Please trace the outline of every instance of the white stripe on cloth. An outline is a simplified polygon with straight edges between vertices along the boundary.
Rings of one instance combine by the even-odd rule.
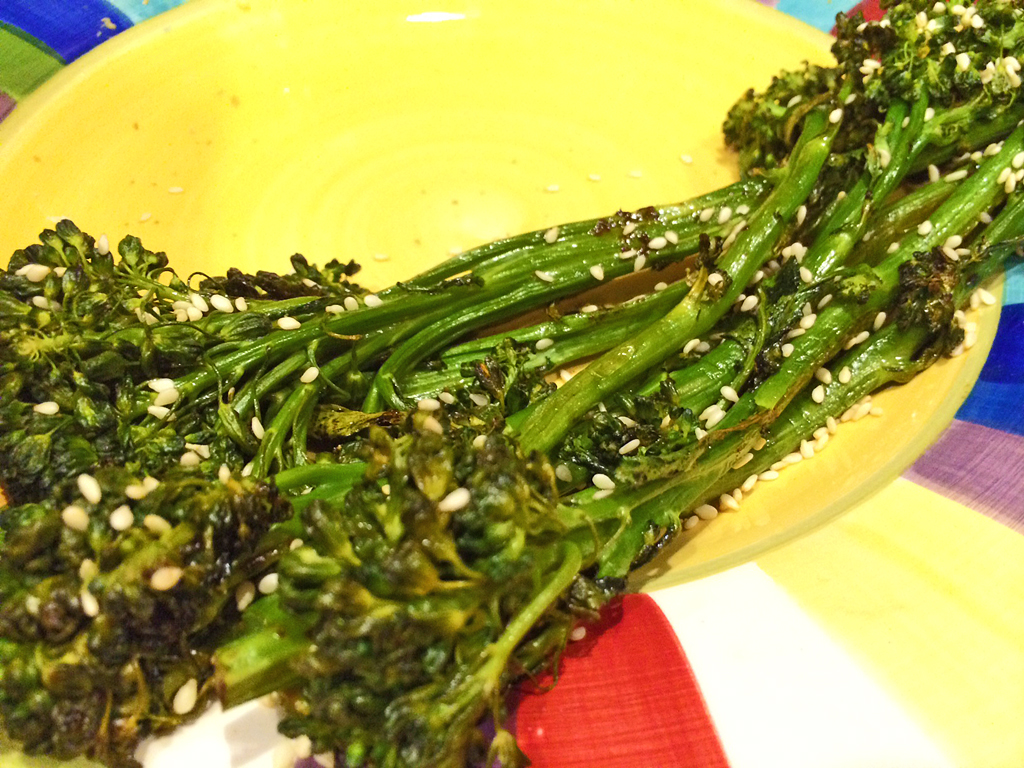
[[[672,624],[691,665],[732,768],[953,768],[953,764],[903,709],[756,564],[750,563],[719,574],[651,594]]]

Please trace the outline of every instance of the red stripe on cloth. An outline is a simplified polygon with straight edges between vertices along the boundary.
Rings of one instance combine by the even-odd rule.
[[[563,657],[557,685],[538,693],[537,688],[551,683],[550,677],[517,697],[513,718],[517,740],[536,768],[729,768],[724,752],[689,663],[670,624],[653,599],[645,595],[629,595],[603,613],[601,622],[588,628],[587,638],[570,644]]]
[[[865,20],[870,21],[874,21],[881,20],[884,16],[884,12],[880,6],[879,0],[866,0],[863,2],[859,3],[847,12],[847,16],[852,16],[859,11],[864,15]],[[833,35],[835,30],[833,28]]]

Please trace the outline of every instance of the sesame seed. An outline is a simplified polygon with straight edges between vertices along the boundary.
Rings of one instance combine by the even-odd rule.
[[[273,593],[277,590],[279,583],[279,576],[277,572],[267,574],[261,578],[258,584],[258,590],[261,594],[268,595]]]
[[[255,598],[256,592],[256,587],[251,581],[245,580],[236,587],[234,595],[238,611],[243,611],[252,603]]]
[[[1009,194],[1013,192],[1016,186],[1017,181],[1016,176],[1012,175],[1007,178],[1007,179],[1004,185],[1004,193]]]
[[[983,288],[978,288],[977,293],[982,303],[990,306],[996,304],[997,300],[993,294]]]
[[[254,467],[252,460],[245,465],[243,467],[240,473],[243,477],[247,477],[251,475]]]
[[[714,286],[720,284],[724,282],[724,276],[719,272],[713,272],[708,275],[707,282],[709,285]]]
[[[581,307],[580,311],[581,313],[590,314],[599,311],[599,306],[592,304]]]
[[[148,413],[155,418],[162,420],[167,418],[170,413],[170,409],[164,406],[151,405],[147,409]]]
[[[183,575],[183,571],[180,567],[174,566],[163,566],[155,570],[151,576],[149,582],[151,588],[158,591],[167,591],[173,589],[179,582]]]
[[[620,422],[627,428],[633,428],[637,426],[637,422],[633,419],[624,415],[622,415],[617,417]]]
[[[689,530],[699,524],[699,519],[696,515],[692,515],[683,520],[683,527],[685,530]]]
[[[714,214],[714,208],[706,208],[701,210],[698,216],[700,222],[705,223],[711,219]]]
[[[210,298],[209,302],[212,307],[218,311],[224,313],[232,313],[234,310],[234,306],[228,297],[218,294],[213,294]]]
[[[968,173],[967,169],[962,169],[955,171],[948,174],[944,177],[944,181],[952,183],[963,179],[967,177]]]
[[[605,276],[604,270],[602,266],[598,264],[590,267],[590,273],[595,279],[599,281],[603,281]]]
[[[375,294],[367,294],[363,299],[366,306],[370,308],[376,308],[382,306],[384,302]]]
[[[472,446],[477,450],[480,450],[484,448],[486,443],[486,435],[480,434],[475,437],[472,442]],[[390,486],[389,484],[382,487],[383,492],[387,495],[390,493]]]
[[[551,348],[554,344],[554,340],[550,338],[542,338],[536,342],[535,347],[537,352],[544,351]]]
[[[693,161],[693,157],[687,154],[683,154],[679,157],[681,161],[687,164],[691,164]]]
[[[655,292],[662,292],[668,288],[668,284],[662,281],[655,284],[654,289]]]
[[[343,305],[346,311],[354,311],[359,309],[359,303],[357,299],[353,296],[346,296],[343,300]]]
[[[131,527],[134,523],[134,515],[131,509],[128,505],[120,505],[110,513],[109,519],[109,523],[112,528],[117,531],[124,531]]]
[[[601,180],[601,176],[598,174],[590,174],[589,173],[588,178],[590,181],[597,182]]]
[[[209,310],[209,306],[204,298],[199,293],[190,293],[189,300],[193,307],[202,313],[207,313]]]
[[[726,385],[721,388],[720,393],[723,398],[733,403],[738,402],[739,398],[738,394],[733,387]]]
[[[928,167],[928,174],[930,182],[937,182],[940,177],[940,172],[937,166],[931,163]]]
[[[87,530],[89,521],[88,513],[80,506],[72,504],[64,508],[61,515],[62,521],[64,525],[73,530],[83,532]]]
[[[831,294],[827,294],[820,299],[817,305],[817,309],[820,311],[832,301],[833,295]]]
[[[814,448],[808,440],[802,440],[800,444],[800,452],[801,456],[805,459],[811,459],[814,455]]]
[[[451,405],[456,402],[456,398],[449,392],[441,392],[438,396],[439,400],[446,404]]]
[[[198,699],[198,681],[194,678],[190,679],[177,690],[173,698],[172,704],[172,708],[175,714],[180,715],[184,715],[190,713],[194,708]]]
[[[822,367],[817,369],[815,373],[815,378],[822,383],[827,385],[832,383],[832,376],[830,371],[826,368]]]
[[[787,103],[787,108],[790,108],[798,104],[802,101],[802,97],[799,93],[790,98]]]
[[[781,352],[784,358],[790,357],[795,350],[794,345],[790,343],[786,343],[781,346]]]
[[[746,296],[739,309],[744,312],[751,311],[757,307],[759,300],[756,295]]]
[[[33,406],[33,411],[38,414],[50,416],[55,415],[60,411],[59,405],[53,401],[44,401]]]
[[[90,618],[96,617],[100,611],[100,606],[96,597],[86,589],[83,589],[79,596],[79,603],[84,615]]]
[[[251,429],[257,440],[262,440],[265,435],[265,429],[261,421],[257,416],[253,416],[251,420]]]
[[[805,283],[811,283],[813,280],[813,273],[806,267],[801,266],[799,270],[800,279]]]
[[[476,406],[480,407],[484,407],[489,403],[489,399],[486,395],[479,393],[470,393],[469,395],[470,399]]]
[[[622,445],[619,449],[619,455],[625,455],[631,453],[637,449],[640,445],[640,439],[633,439]]]
[[[722,494],[719,499],[719,503],[720,507],[734,511],[739,511],[739,504],[731,494]]]
[[[700,339],[694,338],[687,342],[684,346],[682,352],[685,355],[687,355],[694,351],[695,348],[701,343]]]
[[[153,405],[158,406],[168,406],[176,402],[179,398],[180,394],[176,387],[171,387],[159,391],[154,398]]]
[[[43,282],[52,270],[49,266],[43,264],[31,263],[20,268],[14,273],[18,276],[24,276],[29,282],[36,283]]]
[[[800,327],[791,329],[786,336],[787,339],[793,339],[803,335],[806,333],[806,329]]]
[[[876,331],[880,330],[884,324],[886,320],[887,315],[885,311],[880,311],[876,316],[873,322],[873,330]]]
[[[867,340],[870,334],[866,329],[853,337],[846,343],[845,348],[849,349]]]
[[[698,427],[694,429],[694,435],[698,440],[702,440],[706,437],[708,433],[703,429]]]
[[[758,476],[755,472],[754,474],[752,474],[741,484],[740,489],[745,493],[749,493],[753,489],[756,484],[758,480]]]
[[[592,484],[600,490],[613,490],[615,487],[615,482],[607,475],[602,473],[598,473],[592,476]]]
[[[599,490],[594,493],[592,497],[595,500],[600,500],[611,496],[614,491],[610,489],[604,490]]]
[[[883,409],[879,406],[872,405],[869,411],[869,415],[878,417],[883,415],[884,413]]]
[[[823,402],[825,398],[825,390],[823,385],[819,384],[812,390],[811,394],[811,398],[814,402],[819,404]]]
[[[802,329],[807,330],[813,327],[816,321],[817,314],[812,313],[802,317],[799,322],[799,327]]]
[[[437,510],[441,512],[454,512],[464,508],[471,502],[471,493],[467,488],[459,487],[447,494],[437,505]]]
[[[324,311],[329,314],[340,314],[344,312],[344,306],[336,304],[325,306]]]
[[[798,207],[796,214],[796,222],[798,226],[803,224],[806,218],[807,212],[807,205],[802,205]]]
[[[427,416],[422,422],[422,426],[424,430],[437,434],[443,434],[443,427],[439,421],[433,416]]]
[[[709,429],[713,428],[725,418],[726,412],[720,408],[710,416],[705,423],[705,426]]]
[[[549,184],[544,190],[549,193],[554,193],[558,192],[560,188],[558,184]]]
[[[550,273],[545,271],[538,270],[533,274],[539,279],[544,282],[550,283],[554,281],[554,277]]]
[[[667,230],[664,234],[665,239],[672,244],[677,244],[679,239],[678,235],[675,231],[671,230]]]
[[[231,474],[230,468],[226,464],[222,464],[218,470],[218,480],[223,484],[227,484],[230,480]]]
[[[637,223],[629,221],[625,224],[622,229],[622,235],[627,236],[633,233],[637,228]]]
[[[573,478],[571,471],[565,464],[559,464],[555,469],[555,475],[557,479],[563,482],[571,482]]]
[[[234,302],[235,307],[237,311],[242,312],[247,311],[248,307],[247,300],[243,297],[237,297]]]
[[[707,521],[715,519],[719,513],[717,508],[709,504],[702,504],[694,510],[695,514],[699,519]]]
[[[926,122],[932,120],[935,114],[935,109],[929,106],[925,111],[924,116],[924,121]]]
[[[550,244],[555,242],[558,238],[560,229],[556,226],[548,229],[544,233],[543,237],[544,241]]]
[[[743,456],[733,465],[732,469],[738,469],[742,467],[748,463],[753,459],[753,453],[749,452]]]
[[[719,224],[724,224],[731,218],[732,214],[732,209],[727,206],[723,206],[719,211],[717,220]]]
[[[833,124],[839,123],[843,116],[843,110],[840,108],[836,108],[830,112],[829,117],[829,122]]]
[[[299,329],[301,327],[301,323],[297,319],[287,316],[278,319],[277,324],[280,329],[287,331],[291,331]]]
[[[185,190],[180,186],[172,186],[167,189],[170,194],[180,194]]]
[[[761,472],[758,476],[758,481],[773,481],[779,477],[778,471],[772,470]]]
[[[641,271],[644,267],[646,263],[646,255],[641,254],[636,257],[633,266],[633,273]]]
[[[83,473],[77,476],[77,486],[79,491],[85,500],[94,505],[99,504],[102,499],[102,490],[96,478],[89,474]]]
[[[431,412],[439,410],[441,408],[441,404],[437,399],[426,397],[417,401],[417,407],[419,411]]]
[[[179,461],[181,466],[186,467],[197,467],[201,462],[201,457],[196,453],[192,451],[187,451],[181,455]]]
[[[852,374],[851,370],[848,366],[844,366],[839,372],[837,377],[840,384],[845,384],[849,383],[852,378]]]
[[[300,381],[305,384],[311,383],[317,379],[320,373],[320,369],[314,365],[306,368],[300,377]]]
[[[653,250],[659,250],[665,247],[668,243],[667,239],[661,235],[656,237],[652,238],[648,241],[648,247]]]

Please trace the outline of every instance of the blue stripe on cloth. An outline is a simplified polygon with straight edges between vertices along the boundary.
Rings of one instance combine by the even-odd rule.
[[[131,20],[117,8],[103,0],[6,0],[0,4],[0,20],[18,28],[56,51],[65,62],[70,62],[93,48],[100,43],[133,25]],[[111,30],[104,19],[115,27]]]
[[[110,3],[119,9],[135,24],[183,4],[189,0],[151,0],[144,4],[143,0],[109,0]]]
[[[1003,307],[995,341],[979,377],[970,395],[956,414],[959,419],[1017,434],[1024,435],[1024,304],[1018,303]]]
[[[1024,303],[1024,261],[1019,261],[1007,269],[1004,287],[1003,304],[1008,305]]]
[[[794,17],[825,32],[830,32],[835,25],[835,18],[838,13],[848,11],[858,4],[858,0],[779,0],[775,6],[777,10]]]

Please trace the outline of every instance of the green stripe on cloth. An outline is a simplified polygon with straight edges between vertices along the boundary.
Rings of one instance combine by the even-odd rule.
[[[47,51],[42,43],[26,37],[21,31],[0,22],[0,89],[8,94],[16,100],[22,99],[40,85],[62,67],[63,63],[56,54]]]

